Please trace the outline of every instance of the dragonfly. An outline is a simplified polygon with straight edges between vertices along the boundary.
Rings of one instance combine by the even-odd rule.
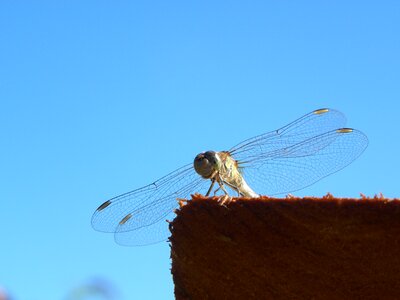
[[[368,137],[359,130],[345,127],[346,119],[343,113],[333,109],[323,108],[313,111],[278,129],[247,139],[226,151],[208,151],[198,154],[192,163],[187,164],[148,185],[120,195],[106,201],[97,208],[92,217],[92,225],[95,230],[114,234],[114,239],[119,245],[134,246],[147,245],[165,241],[170,233],[166,220],[173,220],[174,212],[179,206],[178,199],[189,199],[193,193],[222,196],[234,193],[240,196],[257,198],[260,192],[272,196],[291,193],[307,187],[347,166],[362,154],[368,145]]]

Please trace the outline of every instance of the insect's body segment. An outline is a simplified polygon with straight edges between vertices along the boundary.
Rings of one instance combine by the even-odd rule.
[[[252,190],[246,182],[243,177],[238,166],[238,162],[232,157],[228,151],[215,152],[213,151],[207,151],[196,156],[194,163],[194,167],[197,173],[206,179],[210,179],[212,182],[210,187],[206,195],[207,196],[209,195],[215,182],[217,182],[219,186],[214,192],[215,193],[221,188],[227,196],[228,194],[224,187],[224,183],[234,190],[240,195],[246,197],[259,197],[259,195]]]

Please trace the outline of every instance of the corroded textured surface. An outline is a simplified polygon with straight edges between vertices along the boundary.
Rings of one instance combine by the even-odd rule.
[[[215,199],[196,196],[179,210],[176,218],[171,225],[172,236],[171,241],[172,272],[175,285],[175,294],[177,299],[400,299],[400,200],[389,201],[383,198],[363,199],[338,199],[329,195],[322,198],[294,198],[280,199],[272,198],[248,199],[238,198],[225,206],[220,206]]]

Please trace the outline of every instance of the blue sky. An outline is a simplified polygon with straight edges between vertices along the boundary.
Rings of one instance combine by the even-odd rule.
[[[389,197],[398,197],[400,78],[400,5],[398,1],[309,1],[200,1],[189,3],[185,1],[1,1],[0,6],[0,165],[1,198],[0,203],[0,285],[17,299],[28,300],[64,299],[70,291],[95,278],[107,279],[117,290],[121,299],[173,299],[173,285],[170,273],[169,247],[167,243],[144,247],[121,247],[114,243],[112,236],[95,232],[90,225],[91,215],[100,203],[114,196],[149,183],[192,160],[197,153],[207,149],[224,150],[246,138],[277,128],[317,108],[332,107],[345,113],[350,127],[360,129],[369,137],[370,145],[364,154],[349,167],[296,194],[320,196],[330,192],[338,196],[357,197],[360,192],[370,196],[381,192]]]

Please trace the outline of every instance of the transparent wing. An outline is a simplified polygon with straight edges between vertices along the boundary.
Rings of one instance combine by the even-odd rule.
[[[265,193],[269,195],[273,195],[291,192],[304,188],[333,173],[338,171],[348,165],[358,157],[366,148],[368,144],[368,139],[363,133],[357,130],[348,128],[341,128],[310,137],[310,134],[303,135],[300,131],[299,135],[306,136],[306,139],[299,139],[297,135],[291,135],[290,140],[287,135],[286,143],[280,143],[280,138],[270,139],[262,139],[258,141],[254,141],[252,146],[246,146],[247,151],[250,155],[239,162],[245,181],[258,193]],[[312,132],[307,126],[303,128],[308,132]],[[307,124],[315,124],[313,121]]]
[[[173,210],[178,207],[177,198],[189,198],[194,192],[201,193],[205,193],[211,182],[203,179],[194,170],[192,164],[189,164],[163,177],[151,184],[130,192],[121,195],[104,202],[95,212],[92,217],[92,225],[95,230],[106,232],[114,232],[116,241],[121,244],[128,245],[143,245],[158,242],[166,239],[168,235],[168,226],[165,221],[168,216],[173,217]]]
[[[114,232],[114,238],[115,242],[121,245],[126,246],[142,246],[159,243],[159,242],[166,241],[171,234],[169,230],[169,225],[166,220],[172,220],[175,218],[175,214],[171,211],[170,213],[166,215],[163,219],[151,225],[139,228],[132,231],[120,232]]]
[[[258,157],[266,153],[271,153],[275,151],[295,145],[311,138],[327,132],[333,130],[344,127],[346,122],[345,116],[340,112],[336,110],[325,108],[319,109],[307,114],[285,126],[281,128],[246,140],[231,148],[229,152],[239,161],[246,161],[250,159]]]

